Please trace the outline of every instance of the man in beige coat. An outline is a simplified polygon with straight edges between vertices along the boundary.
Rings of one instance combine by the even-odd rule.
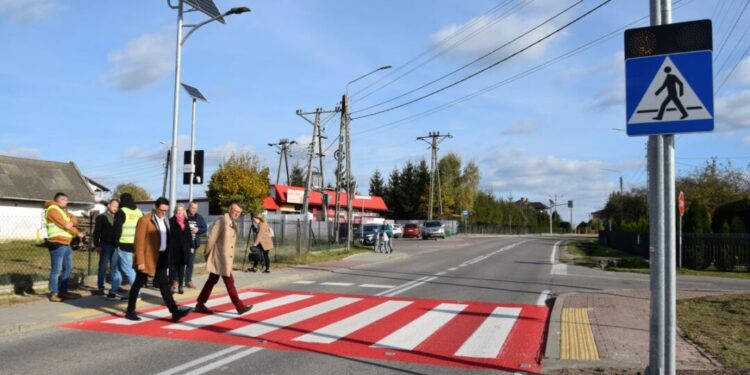
[[[198,298],[194,311],[206,314],[214,313],[205,306],[214,286],[221,276],[231,300],[240,315],[250,310],[252,305],[247,306],[242,303],[237,294],[232,273],[237,227],[236,221],[242,213],[242,209],[239,204],[232,202],[229,207],[228,213],[214,223],[209,230],[207,244],[204,250],[206,261],[206,266],[209,276]]]

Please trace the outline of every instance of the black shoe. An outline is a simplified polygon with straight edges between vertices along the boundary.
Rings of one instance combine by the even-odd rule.
[[[189,308],[179,308],[176,312],[172,314],[172,320],[173,322],[177,322],[182,318],[189,314],[192,310],[192,308],[187,307]]]
[[[249,311],[252,309],[253,305],[240,305],[237,309],[238,315],[241,315],[248,311]]]
[[[123,301],[127,300],[127,297],[125,297],[115,294],[107,294],[106,297],[106,299],[114,301]]]
[[[257,269],[254,267],[250,268],[246,271],[251,272],[257,272]]]
[[[184,288],[181,284],[178,288],[178,294],[184,294]]]
[[[198,313],[209,314],[213,314],[214,312],[202,304],[197,304],[193,311],[194,311]]]
[[[264,273],[270,273],[270,270],[267,269],[262,272]]]
[[[141,321],[141,318],[133,312],[127,312],[124,317],[129,320],[134,321]]]

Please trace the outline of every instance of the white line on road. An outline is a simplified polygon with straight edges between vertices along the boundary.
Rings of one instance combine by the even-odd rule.
[[[390,297],[400,294],[406,291],[416,287],[420,286],[433,280],[437,278],[437,276],[432,276],[434,277],[429,277],[421,281],[420,281],[408,286],[409,287],[402,288],[387,294],[385,294],[385,296]]]
[[[202,367],[187,373],[186,375],[198,375],[203,374],[221,367],[227,364],[259,351],[263,349],[259,347],[253,347],[235,354],[223,359]]]
[[[448,269],[450,271],[454,271],[460,269],[457,267],[453,267]]]
[[[317,283],[315,282],[317,281],[301,280],[297,280],[299,281],[295,281],[294,284],[302,284],[309,285]]]
[[[187,369],[204,363],[209,361],[213,359],[236,351],[247,347],[239,345],[237,346],[232,346],[214,353],[198,358],[192,361],[188,362],[176,367],[166,370],[155,375],[172,375]]]
[[[396,287],[397,286],[392,285],[376,284],[361,284],[360,287],[367,288],[386,289],[388,289]]]
[[[457,304],[443,303],[424,314],[415,320],[372,345],[372,347],[405,350],[412,350],[435,332],[442,327],[467,307],[465,304]]]
[[[500,307],[496,307],[493,311],[476,330],[464,343],[455,354],[457,356],[477,358],[497,358],[522,309],[520,308]]]
[[[561,240],[559,241],[558,241],[554,244],[552,253],[550,257],[550,264],[554,265],[555,263],[556,265],[556,254],[558,250],[558,246],[562,240]]]
[[[350,286],[354,285],[354,283],[336,282],[323,282],[319,285],[334,286]]]
[[[543,290],[537,300],[536,305],[541,306],[545,306],[546,304],[546,300],[548,299],[550,292],[550,290]]]
[[[427,279],[429,276],[424,276],[424,277],[414,280],[408,282],[395,287],[388,290],[386,290],[375,295],[378,296],[385,295],[389,293],[393,292],[397,290],[408,286],[423,280]]]
[[[443,271],[443,272],[436,273],[435,275],[437,276],[441,276],[447,273],[448,272]]]

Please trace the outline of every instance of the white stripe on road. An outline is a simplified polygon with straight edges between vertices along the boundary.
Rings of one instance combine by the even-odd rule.
[[[200,375],[219,368],[227,364],[259,351],[263,349],[260,347],[254,347],[240,352],[228,357],[205,366],[199,368],[189,372],[185,375]]]
[[[173,324],[163,327],[165,329],[184,330],[186,331],[208,326],[239,317],[239,315],[235,313],[219,312],[192,320]],[[307,299],[313,297],[310,295],[304,295],[292,294],[253,305],[253,309],[241,315],[243,316],[292,303]]]
[[[176,367],[166,370],[155,375],[172,375],[195,366],[202,364],[209,361],[213,359],[236,351],[247,347],[239,345],[237,346],[232,346],[217,352],[198,358],[192,361],[188,362]]]
[[[384,289],[388,289],[393,288],[396,286],[392,285],[374,284],[361,284],[360,287],[369,288]]]
[[[453,267],[448,269],[450,270],[448,271],[454,271],[460,269],[457,267]]]
[[[227,333],[239,336],[258,337],[268,333],[323,314],[354,303],[362,300],[362,298],[340,297],[311,306],[256,323],[241,327]]]
[[[522,308],[496,307],[490,316],[487,317],[484,321],[469,338],[458,350],[455,354],[457,356],[477,358],[497,358],[505,342],[521,311]]]
[[[467,307],[465,304],[458,304],[442,303],[410,323],[372,345],[372,347],[405,350],[412,350],[439,329],[447,323]]]
[[[443,271],[443,272],[436,273],[435,275],[437,276],[441,276],[447,273],[448,272]]]
[[[121,325],[133,325],[143,323],[155,319],[165,318],[172,315],[167,308],[157,310],[146,313],[140,314],[139,313],[140,321],[133,321],[123,318],[119,318],[105,321],[102,323]],[[209,307],[221,305],[230,302],[231,300],[229,296],[209,300],[205,305]],[[266,293],[260,292],[245,292],[238,296],[241,300],[255,297],[267,294]]]
[[[354,285],[354,283],[336,282],[324,282],[319,285],[336,286],[350,286]]]
[[[562,240],[561,240],[559,241],[558,241],[554,244],[552,253],[550,257],[550,264],[556,264],[556,254],[558,250],[558,246]]]
[[[398,289],[397,290],[387,294],[385,294],[385,296],[390,297],[400,294],[406,291],[416,287],[420,286],[433,280],[437,278],[437,276],[432,276],[434,277],[429,277],[425,279],[422,281],[417,282],[404,288]]]
[[[546,300],[548,299],[550,292],[550,290],[543,290],[537,300],[536,305],[541,306],[545,306],[546,304]]]
[[[313,284],[317,283],[314,281],[302,280],[298,280],[300,281],[295,281],[294,284],[303,284],[307,285]]]
[[[414,280],[408,282],[395,287],[385,291],[376,294],[376,296],[379,296],[387,294],[408,286],[418,282],[426,279],[430,277],[428,276],[424,276],[424,277]]]
[[[388,316],[411,304],[411,301],[388,301],[357,314],[319,329],[315,331],[296,338],[292,341],[314,343],[329,344],[338,340],[362,328]]]

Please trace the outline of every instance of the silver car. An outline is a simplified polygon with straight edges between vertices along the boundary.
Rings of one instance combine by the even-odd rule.
[[[423,240],[426,240],[430,238],[445,238],[445,229],[443,223],[440,221],[425,221],[422,227],[421,235]]]

